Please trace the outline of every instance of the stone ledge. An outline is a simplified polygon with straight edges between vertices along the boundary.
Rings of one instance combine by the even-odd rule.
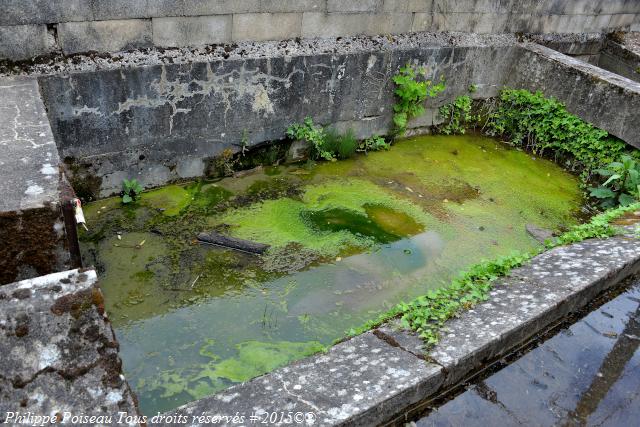
[[[0,423],[4,422],[9,412],[31,413],[48,416],[70,412],[74,414],[109,415],[114,416],[121,411],[134,415],[138,414],[133,395],[122,375],[117,343],[110,325],[104,314],[102,294],[97,285],[95,270],[73,270],[48,275],[11,284],[0,288],[0,335],[0,354],[2,354],[0,374]]]
[[[59,168],[60,160],[36,79],[18,77],[14,78],[0,78],[0,159],[0,243],[0,285],[69,268],[69,260],[64,223],[60,207],[61,197],[60,187],[62,178]]]
[[[398,348],[392,346],[369,332],[336,345],[325,354],[317,355],[207,398],[202,399],[177,409],[173,414],[187,416],[192,425],[197,425],[192,416],[215,415],[263,413],[278,412],[302,412],[313,413],[316,420],[315,425],[336,425],[345,423],[355,425],[375,425],[385,418],[402,410],[405,405],[415,403],[435,392],[440,386],[443,378],[441,367],[424,361]]]
[[[529,264],[513,271],[512,275],[497,281],[488,301],[479,304],[446,324],[439,343],[425,352],[421,339],[414,332],[402,330],[398,321],[392,321],[374,330],[336,345],[328,353],[306,359],[215,395],[178,408],[172,415],[187,415],[190,421],[193,416],[277,411],[312,412],[317,416],[316,425],[375,425],[383,423],[408,410],[416,403],[436,395],[443,390],[458,383],[496,359],[504,356],[537,334],[546,330],[567,314],[581,309],[595,296],[640,270],[640,240],[628,237],[636,233],[627,227],[624,235],[604,240],[592,240],[554,249],[535,258]]]
[[[506,86],[534,90],[543,90],[546,96],[552,96],[563,102],[569,111],[595,126],[605,130],[636,147],[640,147],[640,83],[634,81],[598,67],[568,56],[543,46],[532,43],[524,43],[522,54],[514,63],[505,83]]]

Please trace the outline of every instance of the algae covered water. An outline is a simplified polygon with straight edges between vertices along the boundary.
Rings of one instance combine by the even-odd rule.
[[[81,235],[84,263],[97,266],[109,316],[121,346],[125,374],[138,396],[143,414],[165,411],[249,379],[316,352],[393,305],[449,283],[457,273],[480,260],[534,248],[537,244],[524,230],[527,224],[558,231],[573,224],[581,201],[578,180],[550,162],[510,148],[494,140],[476,136],[427,136],[400,141],[387,152],[376,152],[343,161],[265,168],[239,177],[167,187],[144,193],[137,203],[123,206],[117,198],[98,201],[85,207],[90,231]],[[227,235],[270,245],[269,251],[260,256],[197,243],[197,233],[214,230]]]

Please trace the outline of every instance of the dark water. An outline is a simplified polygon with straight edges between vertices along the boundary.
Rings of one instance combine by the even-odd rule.
[[[640,424],[640,305],[640,282],[636,281],[630,289],[508,366],[437,409],[428,416],[415,422],[420,427],[437,426],[635,426]]]

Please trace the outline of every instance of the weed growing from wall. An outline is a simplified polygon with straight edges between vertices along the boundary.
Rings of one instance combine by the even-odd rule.
[[[407,64],[393,78],[396,88],[394,92],[397,98],[397,102],[394,106],[394,114],[393,119],[398,136],[405,133],[408,121],[424,113],[424,100],[435,97],[440,93],[445,90],[446,86],[442,78],[439,83],[435,84],[430,80],[425,79],[426,71],[425,67],[417,67]]]

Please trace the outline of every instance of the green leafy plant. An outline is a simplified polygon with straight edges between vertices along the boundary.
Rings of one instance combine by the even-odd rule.
[[[443,79],[435,85],[431,80],[425,79],[426,71],[425,67],[417,67],[407,64],[393,78],[396,88],[394,92],[397,98],[397,102],[394,106],[394,113],[393,120],[396,128],[396,132],[400,135],[404,134],[409,120],[424,113],[424,101],[428,98],[432,98],[444,91],[446,86]]]
[[[132,180],[123,179],[122,192],[121,194],[122,198],[122,204],[128,204],[134,202],[138,198],[139,194],[143,191],[143,187],[140,185],[136,179],[130,179]]]
[[[613,207],[619,205],[626,206],[636,202],[640,197],[640,164],[635,159],[628,155],[622,155],[620,162],[612,162],[605,168],[596,170],[597,173],[607,179],[599,187],[591,188],[590,195],[601,200],[601,206],[605,208]]]
[[[540,91],[533,93],[527,90],[503,89],[497,101],[496,108],[487,115],[486,130],[489,134],[508,138],[512,144],[528,149],[537,154],[541,155],[548,153],[561,160],[571,169],[581,171],[585,184],[593,172],[620,158],[628,149],[624,142],[610,135],[605,131],[597,128],[568,112],[563,104],[554,98],[547,98]]]
[[[386,142],[384,138],[380,136],[375,135],[371,137],[361,141],[358,144],[358,151],[365,153],[371,151],[376,151],[389,150],[391,146],[390,144]]]
[[[312,147],[312,157],[317,158],[321,158],[325,160],[335,160],[334,154],[325,148],[326,137],[326,133],[323,127],[315,124],[311,118],[307,117],[302,124],[297,123],[290,125],[286,132],[289,137],[293,139],[308,141]]]
[[[477,122],[477,117],[472,114],[472,101],[471,97],[467,95],[457,97],[452,103],[443,105],[439,109],[439,114],[446,122],[439,128],[439,131],[447,135],[454,134],[466,134],[466,128],[471,124]]]

